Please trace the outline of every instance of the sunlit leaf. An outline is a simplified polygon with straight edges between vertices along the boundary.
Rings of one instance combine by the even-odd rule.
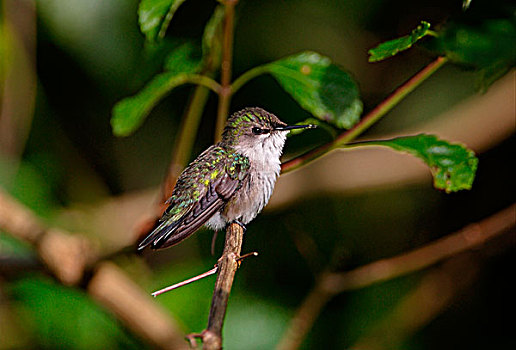
[[[113,109],[111,121],[113,132],[116,136],[127,136],[140,127],[150,111],[164,95],[174,88],[187,82],[191,75],[184,73],[172,72],[163,73],[158,75],[136,95],[122,100],[115,105]]]
[[[139,22],[141,31],[145,34],[147,40],[151,41],[155,41],[156,39],[164,37],[165,33],[174,14],[179,7],[185,0],[141,0],[138,10]]]
[[[369,55],[369,62],[373,62],[380,61],[393,56],[402,51],[409,49],[412,45],[425,36],[431,33],[430,28],[430,23],[423,21],[412,31],[410,35],[405,36],[392,40],[379,44],[378,46],[368,51]]]
[[[420,134],[413,136],[395,138],[390,140],[374,141],[368,141],[356,145],[368,145],[385,146],[401,152],[405,152],[413,155],[421,159],[430,167],[434,180],[434,187],[444,190],[448,193],[471,188],[475,175],[477,169],[478,161],[473,151],[460,144],[448,142],[440,139],[433,135]]]
[[[298,104],[318,118],[333,124],[340,128],[350,128],[358,122],[362,109],[362,103],[359,97],[359,91],[357,85],[350,75],[331,62],[329,58],[314,52],[304,52],[267,64],[267,70],[292,97]]]

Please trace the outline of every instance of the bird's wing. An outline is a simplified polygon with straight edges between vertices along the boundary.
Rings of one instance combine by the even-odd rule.
[[[184,194],[176,199],[171,199],[170,204],[162,218],[160,224],[137,246],[140,251],[150,244],[152,249],[162,249],[176,244],[185,239],[196,231],[204,224],[218,211],[222,208],[240,186],[247,175],[249,164],[247,158],[237,155],[236,158],[233,154],[231,157],[222,157],[224,164],[221,171],[214,171],[214,168],[207,165],[210,159],[203,159],[204,163],[207,166],[201,170],[208,175],[200,177],[205,184],[202,188],[205,189],[198,199],[193,200],[189,197],[190,203],[185,210],[179,211],[180,215],[171,215],[178,212],[178,207],[185,205],[185,201]],[[194,170],[187,168],[178,181],[180,183],[184,185],[185,181],[189,181],[194,174],[188,174]],[[189,186],[189,192],[193,191],[192,186]]]

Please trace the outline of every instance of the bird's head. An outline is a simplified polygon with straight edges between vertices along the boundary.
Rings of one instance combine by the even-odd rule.
[[[246,108],[233,114],[228,120],[225,127],[222,138],[223,143],[234,148],[238,151],[244,154],[251,152],[260,152],[267,153],[272,152],[279,157],[283,148],[288,132],[293,129],[314,128],[317,126],[311,125],[292,125],[290,126],[283,122],[275,115],[266,111],[261,108],[255,107],[253,108]]]

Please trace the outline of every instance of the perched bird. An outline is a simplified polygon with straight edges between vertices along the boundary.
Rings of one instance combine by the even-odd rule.
[[[138,251],[150,245],[154,249],[162,249],[176,244],[190,236],[204,224],[215,231],[222,229],[229,223],[236,222],[243,227],[253,220],[268,202],[280,171],[280,158],[289,130],[316,127],[312,125],[297,125],[289,126],[280,120],[275,115],[260,108],[247,108],[233,114],[228,120],[223,133],[221,141],[207,149],[185,168],[178,179],[171,196],[167,201],[168,207],[164,212],[157,227],[139,244]]]

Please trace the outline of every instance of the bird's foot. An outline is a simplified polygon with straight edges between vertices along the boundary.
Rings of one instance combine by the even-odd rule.
[[[237,224],[243,229],[244,233],[245,233],[247,229],[246,227],[242,222],[237,219],[233,221],[232,222],[232,223],[236,223]]]

